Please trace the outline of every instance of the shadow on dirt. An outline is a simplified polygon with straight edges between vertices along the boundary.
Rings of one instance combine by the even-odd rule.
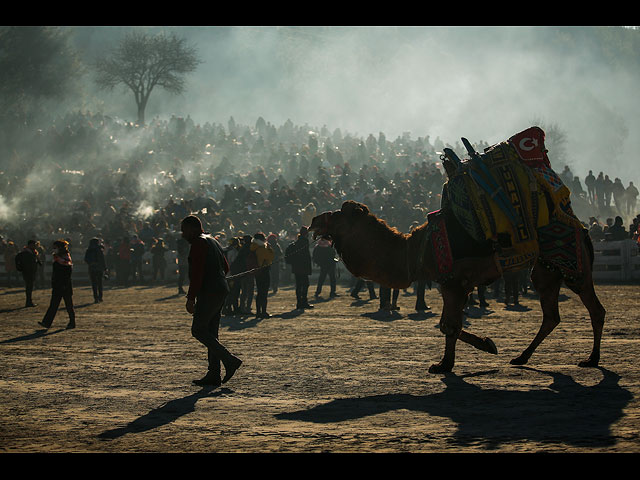
[[[258,325],[263,319],[259,317],[257,317],[250,315],[241,315],[237,316],[225,316],[221,317],[220,324],[221,327],[227,327],[231,331],[236,331],[254,327]]]
[[[0,340],[0,344],[6,344],[18,342],[31,340],[43,337],[66,331],[65,327],[53,331],[43,328],[37,330],[33,333],[1,341]]]
[[[557,443],[567,443],[579,446],[610,446],[616,444],[611,432],[611,426],[624,415],[623,410],[634,396],[619,385],[620,375],[600,367],[603,378],[597,385],[588,387],[578,384],[569,376],[560,373],[544,371],[526,367],[514,367],[551,376],[553,382],[546,388],[537,390],[515,391],[482,388],[465,382],[466,377],[495,374],[496,370],[464,376],[445,374],[442,379],[447,388],[441,393],[422,396],[406,394],[390,394],[356,398],[338,399],[306,410],[274,415],[277,419],[321,423],[335,423],[402,409],[450,419],[457,425],[457,430],[449,441],[459,446],[480,445],[489,450],[500,448],[501,444],[522,440],[552,444]]]
[[[96,437],[105,440],[110,440],[118,438],[129,433],[140,433],[164,426],[187,414],[192,413],[195,409],[195,405],[198,400],[202,398],[212,398],[233,392],[225,387],[219,390],[206,387],[195,393],[182,398],[172,400],[127,424],[126,426],[105,431]]]
[[[405,314],[404,315],[397,311],[388,311],[380,310],[375,312],[369,312],[361,314],[361,317],[365,317],[373,320],[382,321],[388,322],[401,319],[406,318],[416,321],[426,320],[427,319],[438,316],[437,314],[430,311],[422,311]]]

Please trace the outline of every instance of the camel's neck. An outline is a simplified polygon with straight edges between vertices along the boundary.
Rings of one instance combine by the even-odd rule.
[[[425,240],[426,230],[423,225],[410,234],[403,234],[381,223],[372,221],[369,229],[365,228],[357,228],[357,234],[352,232],[334,237],[336,247],[346,267],[353,275],[370,280],[392,288],[406,288],[417,279],[431,278],[427,274],[431,256],[427,254],[422,254],[421,249],[428,248],[429,244]]]

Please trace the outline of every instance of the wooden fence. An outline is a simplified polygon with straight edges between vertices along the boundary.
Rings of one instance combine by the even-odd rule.
[[[594,278],[596,281],[619,282],[640,281],[640,259],[638,245],[634,240],[623,240],[621,241],[602,241],[593,243],[595,252],[594,267]]]

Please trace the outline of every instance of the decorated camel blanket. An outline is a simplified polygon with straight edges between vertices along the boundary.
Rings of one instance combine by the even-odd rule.
[[[492,146],[462,162],[444,185],[441,206],[443,211],[450,210],[462,226],[478,242],[493,240],[497,246],[498,260],[504,272],[530,267],[539,256],[551,268],[557,268],[567,277],[577,277],[580,271],[582,225],[572,212],[570,201],[570,192],[550,166],[544,145],[544,132],[536,126],[515,135],[508,140]],[[438,234],[443,237],[442,226]]]

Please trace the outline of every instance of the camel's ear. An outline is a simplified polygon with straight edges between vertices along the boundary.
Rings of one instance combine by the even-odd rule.
[[[349,201],[344,202],[342,206],[341,211],[346,214],[361,214],[365,215],[369,213],[368,207],[365,205],[351,200],[347,200]]]

